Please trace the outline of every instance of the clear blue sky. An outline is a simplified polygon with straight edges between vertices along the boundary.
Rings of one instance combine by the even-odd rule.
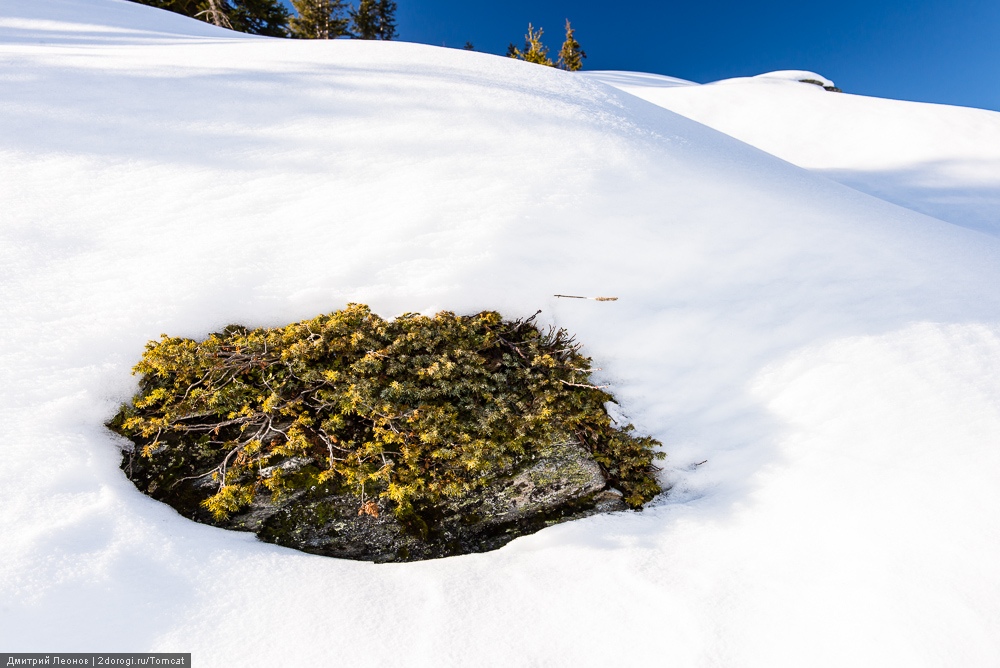
[[[545,29],[544,42],[555,52],[562,41],[564,20],[569,17],[588,56],[585,69],[619,69],[659,73],[702,82],[781,69],[812,69],[834,81],[847,92],[903,99],[954,104],[1000,110],[1000,0],[841,0],[746,2],[707,0],[696,2],[556,0],[397,0],[399,40],[459,47],[468,39],[480,51],[504,54],[509,41],[521,45],[528,22]]]

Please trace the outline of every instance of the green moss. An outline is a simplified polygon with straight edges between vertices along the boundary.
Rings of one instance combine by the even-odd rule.
[[[632,427],[614,428],[603,406],[613,397],[590,383],[590,359],[579,354],[579,345],[563,330],[540,331],[531,318],[507,322],[496,311],[461,317],[446,311],[430,317],[409,313],[387,322],[362,305],[352,304],[343,310],[279,328],[255,329],[232,325],[202,341],[166,336],[148,345],[134,372],[141,376],[139,392],[108,425],[137,444],[126,471],[141,487],[161,499],[175,489],[189,489],[182,513],[210,512],[217,522],[253,503],[258,494],[282,495],[335,488],[355,494],[360,509],[388,509],[416,533],[427,534],[429,524],[424,515],[438,503],[470,493],[532,458],[572,442],[589,450],[630,505],[637,508],[660,491],[653,474],[657,440],[632,436]],[[320,522],[336,513],[309,507]]]

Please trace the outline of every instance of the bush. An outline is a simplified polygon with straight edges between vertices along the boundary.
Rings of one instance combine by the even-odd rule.
[[[133,372],[141,376],[139,392],[108,425],[137,444],[124,468],[142,459],[143,485],[153,496],[162,496],[185,480],[203,496],[195,501],[220,521],[248,506],[262,493],[275,499],[323,484],[355,495],[359,513],[377,513],[379,506],[390,508],[401,521],[420,508],[469,493],[554,443],[576,442],[587,448],[630,507],[637,508],[661,491],[654,476],[657,440],[633,436],[631,425],[615,428],[604,407],[613,396],[590,383],[590,359],[579,354],[580,345],[562,329],[539,330],[531,318],[509,321],[489,310],[474,316],[406,314],[387,322],[362,305],[352,304],[343,310],[274,329],[250,329],[234,324],[202,341],[166,336],[149,344]],[[320,466],[289,466],[302,461],[317,462]]]

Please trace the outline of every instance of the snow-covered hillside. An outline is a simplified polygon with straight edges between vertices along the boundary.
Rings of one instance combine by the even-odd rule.
[[[291,665],[288,657],[321,665],[590,666],[644,662],[675,665],[986,666],[1000,657],[1000,485],[1000,239],[973,230],[965,209],[933,218],[861,193],[599,81],[496,56],[403,43],[281,41],[240,36],[121,0],[1,0],[0,10],[0,636],[5,651],[191,651],[198,666]],[[407,311],[498,309],[514,317],[534,313],[577,334],[634,421],[666,444],[669,493],[642,512],[603,516],[556,526],[492,552],[419,563],[376,565],[310,556],[191,522],[139,493],[118,469],[120,442],[101,425],[135,389],[129,370],[148,340],[162,333],[200,337],[231,322],[275,326],[343,306],[363,301],[386,318]],[[789,92],[804,107],[833,104],[862,124],[874,105],[901,129],[923,123],[917,106],[838,95],[805,83],[737,84],[748,108]],[[661,83],[656,90],[693,99],[712,87]],[[558,300],[556,293],[617,296],[617,302]],[[831,169],[818,147],[809,169]]]
[[[994,111],[883,99],[846,94],[828,94],[821,87],[797,81],[802,78],[831,83],[812,72],[781,72],[668,89],[654,76],[636,73],[595,72],[584,75],[608,84],[700,122],[807,169],[876,197],[957,224],[1000,237],[1000,113]]]

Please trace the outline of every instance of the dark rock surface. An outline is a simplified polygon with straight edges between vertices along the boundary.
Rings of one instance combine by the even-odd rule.
[[[474,491],[432,507],[418,508],[416,513],[402,521],[377,497],[364,506],[357,495],[324,483],[274,499],[268,493],[257,494],[252,504],[223,521],[217,521],[197,502],[211,493],[216,484],[209,478],[181,482],[168,491],[144,484],[146,459],[127,455],[122,467],[141,490],[175,507],[180,513],[194,520],[235,530],[250,531],[265,541],[325,556],[380,562],[421,560],[497,549],[517,537],[533,533],[550,525],[603,512],[626,510],[621,493],[610,487],[603,471],[584,448],[574,442],[552,443],[505,475],[494,477]],[[279,464],[287,473],[304,472],[319,466],[308,458],[290,458]]]

